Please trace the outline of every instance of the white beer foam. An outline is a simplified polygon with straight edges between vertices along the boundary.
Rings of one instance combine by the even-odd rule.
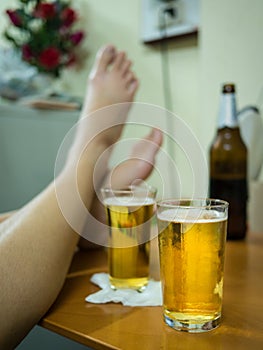
[[[225,213],[219,212],[215,210],[198,209],[188,208],[190,209],[184,208],[177,208],[175,209],[169,209],[165,210],[161,213],[158,213],[158,219],[163,221],[183,223],[203,223],[218,222],[226,219],[227,218]]]
[[[134,206],[151,205],[155,203],[155,201],[153,198],[145,197],[136,197],[126,196],[122,196],[120,197],[113,197],[105,198],[103,202],[105,206]]]

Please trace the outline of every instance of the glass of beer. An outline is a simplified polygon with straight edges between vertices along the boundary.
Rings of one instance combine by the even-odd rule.
[[[128,288],[143,291],[148,284],[149,276],[149,260],[151,232],[151,225],[154,214],[155,200],[157,190],[153,187],[145,186],[131,186],[125,189],[115,190],[108,188],[102,188],[103,201],[106,211],[109,229],[108,252],[109,276],[110,284],[113,289],[123,289]]]
[[[228,211],[228,203],[222,200],[206,199],[174,200],[162,200],[157,204],[158,237],[159,247],[161,278],[163,294],[163,313],[164,321],[171,327],[177,330],[191,332],[202,332],[214,329],[220,324],[222,303],[225,247]]]

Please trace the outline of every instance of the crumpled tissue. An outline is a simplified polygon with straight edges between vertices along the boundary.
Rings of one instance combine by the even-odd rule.
[[[129,289],[123,289],[113,290],[110,286],[109,279],[109,275],[106,273],[95,273],[91,278],[91,282],[99,286],[101,290],[95,293],[89,295],[84,299],[88,302],[93,303],[109,303],[107,302],[121,303],[126,306],[158,306],[162,305],[162,297],[161,282],[157,281],[150,280],[147,286],[143,292],[139,292],[135,290]]]

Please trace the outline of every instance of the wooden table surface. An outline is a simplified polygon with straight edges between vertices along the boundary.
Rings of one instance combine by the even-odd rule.
[[[106,252],[102,250],[82,252],[76,253],[70,270],[64,286],[57,300],[40,323],[41,326],[95,349],[136,349],[151,350],[155,349],[202,350],[241,350],[245,349],[258,350],[263,350],[263,234],[249,234],[246,241],[236,242],[227,242],[224,288],[223,309],[223,317],[221,326],[210,332],[198,334],[192,334],[176,331],[165,325],[162,319],[162,307],[125,307],[120,304],[109,303],[105,304],[93,304],[85,302],[85,297],[91,293],[96,292],[99,288],[88,281],[94,272],[107,272],[107,261]],[[152,268],[154,274],[158,273],[158,263],[154,262]]]

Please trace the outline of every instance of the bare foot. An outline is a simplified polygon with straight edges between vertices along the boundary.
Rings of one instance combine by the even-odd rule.
[[[158,150],[162,143],[163,136],[160,130],[156,129],[152,129],[151,133],[149,135],[137,142],[133,148],[128,160],[125,161],[118,165],[110,174],[107,181],[107,185],[114,189],[122,188],[135,183],[139,183],[144,180],[149,176],[152,171],[153,167],[155,163],[155,157]]]
[[[85,112],[91,112],[95,110],[109,105],[126,102],[132,102],[136,91],[138,87],[138,81],[134,74],[130,68],[132,63],[126,56],[125,52],[117,52],[113,45],[109,45],[104,47],[98,52],[94,66],[90,74],[88,92],[85,102]]]
[[[130,106],[138,87],[138,81],[131,69],[131,62],[126,56],[125,52],[118,52],[112,45],[108,45],[100,50],[97,55],[93,68],[90,74],[87,92],[80,120],[77,128],[77,132],[70,155],[70,160],[76,160],[81,153],[85,154],[84,150],[91,140],[95,140],[98,145],[105,144],[110,145],[117,141],[120,135],[126,120]]]
[[[135,182],[137,183],[145,180],[152,172],[155,162],[156,155],[162,143],[163,137],[161,131],[157,129],[153,129],[149,135],[137,142],[133,148],[128,160],[123,162],[117,166],[114,170],[110,172],[105,182],[105,185],[116,189],[125,187]],[[91,211],[91,215],[97,220],[88,220],[83,235],[87,239],[81,239],[79,246],[84,249],[98,247],[98,246],[90,242],[93,242],[102,245],[106,244],[108,231],[105,231],[105,226],[101,226],[99,222],[106,223],[105,210],[103,205],[97,197],[95,197],[92,204]]]

